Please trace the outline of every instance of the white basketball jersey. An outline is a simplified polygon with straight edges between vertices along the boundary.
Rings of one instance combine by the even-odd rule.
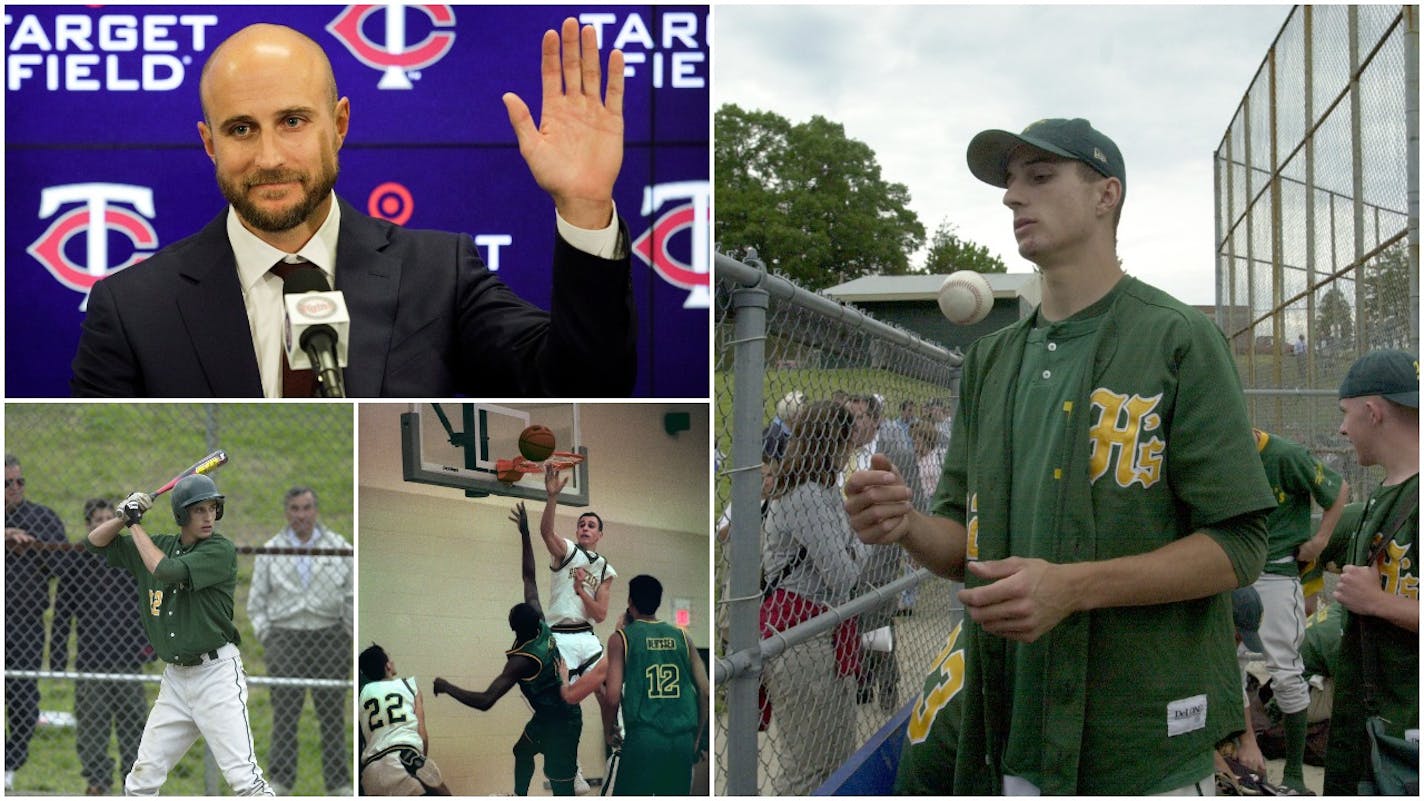
[[[583,600],[575,591],[573,579],[573,570],[582,566],[585,570],[585,586],[589,594],[593,594],[605,579],[615,577],[616,573],[604,557],[595,552],[583,550],[565,537],[565,557],[559,565],[550,565],[552,570],[550,600],[547,611],[547,619],[550,625],[592,623],[586,613]]]
[[[413,676],[406,678],[396,678],[367,684],[360,692],[360,724],[365,743],[361,758],[362,765],[379,754],[395,746],[409,746],[424,754],[424,746],[419,733],[415,704],[418,684]]]

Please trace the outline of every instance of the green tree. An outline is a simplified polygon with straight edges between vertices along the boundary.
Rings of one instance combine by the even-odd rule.
[[[844,127],[817,115],[798,125],[772,112],[746,110],[727,104],[717,111],[714,155],[716,204],[715,235],[718,248],[727,252],[753,246],[761,259],[808,289],[821,289],[867,274],[906,274],[914,271],[908,258],[924,244],[926,230],[908,206],[909,196],[906,186],[884,180],[872,148],[845,135]]]
[[[1349,347],[1353,341],[1353,320],[1351,307],[1339,286],[1335,284],[1321,298],[1317,306],[1316,335],[1322,345],[1341,347]]]
[[[1411,301],[1409,289],[1410,266],[1406,245],[1401,242],[1387,248],[1381,252],[1360,271],[1364,294],[1362,312],[1367,331],[1367,341],[1371,347],[1408,347],[1411,327]]]
[[[966,269],[984,273],[1007,273],[1007,266],[1000,258],[992,254],[986,246],[976,244],[957,235],[955,226],[946,220],[941,222],[932,236],[925,263],[925,271],[932,274],[946,274]]]

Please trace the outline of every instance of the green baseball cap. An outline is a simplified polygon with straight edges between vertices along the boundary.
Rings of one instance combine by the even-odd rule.
[[[1416,357],[1404,351],[1389,349],[1370,351],[1353,363],[1339,388],[1339,398],[1343,399],[1363,396],[1378,395],[1401,405],[1417,409],[1419,405],[1419,363]]]
[[[979,180],[1001,188],[1006,186],[1006,173],[1010,154],[1020,145],[1028,145],[1064,158],[1084,162],[1106,177],[1116,177],[1125,186],[1125,167],[1121,153],[1113,141],[1098,131],[1085,118],[1065,119],[1042,119],[1031,124],[1020,135],[1001,130],[986,130],[976,135],[968,145],[967,159],[970,170]]]

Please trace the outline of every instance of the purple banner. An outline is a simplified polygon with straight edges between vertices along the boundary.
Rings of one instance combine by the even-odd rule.
[[[474,237],[487,263],[522,296],[547,309],[554,233],[553,203],[535,184],[518,150],[500,97],[513,90],[539,115],[539,39],[568,15],[598,28],[602,53],[619,46],[626,55],[625,156],[614,197],[634,239],[633,280],[639,315],[637,396],[704,397],[708,394],[709,73],[706,6],[505,7],[408,5],[394,17],[388,6],[6,7],[6,397],[65,397],[89,286],[199,229],[226,209],[197,133],[199,72],[213,47],[252,22],[275,21],[301,30],[322,45],[332,62],[341,94],[351,99],[351,131],[342,150],[338,194],[365,212],[411,227],[465,232]]]

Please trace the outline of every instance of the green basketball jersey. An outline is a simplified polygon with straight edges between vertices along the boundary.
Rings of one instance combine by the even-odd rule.
[[[1337,500],[1342,481],[1340,475],[1297,443],[1274,434],[1257,430],[1256,441],[1262,464],[1278,505],[1267,518],[1268,544],[1267,559],[1264,572],[1284,576],[1297,576],[1299,569],[1294,560],[1295,549],[1312,537],[1311,498],[1324,509],[1329,509]]]
[[[166,662],[187,661],[216,649],[229,642],[240,645],[240,636],[233,622],[233,609],[237,575],[236,552],[232,542],[218,533],[184,548],[178,535],[151,535],[152,542],[165,556],[152,574],[147,569],[131,536],[123,534],[101,549],[85,539],[86,550],[104,555],[109,565],[127,570],[135,576],[138,585],[140,608],[145,631],[158,656]]]
[[[653,729],[667,735],[680,735],[695,732],[698,720],[698,699],[692,673],[690,653],[691,645],[682,629],[661,621],[634,620],[613,635],[622,638],[625,648],[623,687],[621,709],[624,722],[630,731]]]
[[[561,682],[556,663],[559,657],[553,634],[546,621],[540,620],[540,632],[529,640],[516,643],[514,647],[506,651],[507,656],[521,655],[533,660],[536,667],[531,675],[520,680],[519,687],[531,706],[536,718],[581,718],[580,707],[565,702],[560,692]]]

